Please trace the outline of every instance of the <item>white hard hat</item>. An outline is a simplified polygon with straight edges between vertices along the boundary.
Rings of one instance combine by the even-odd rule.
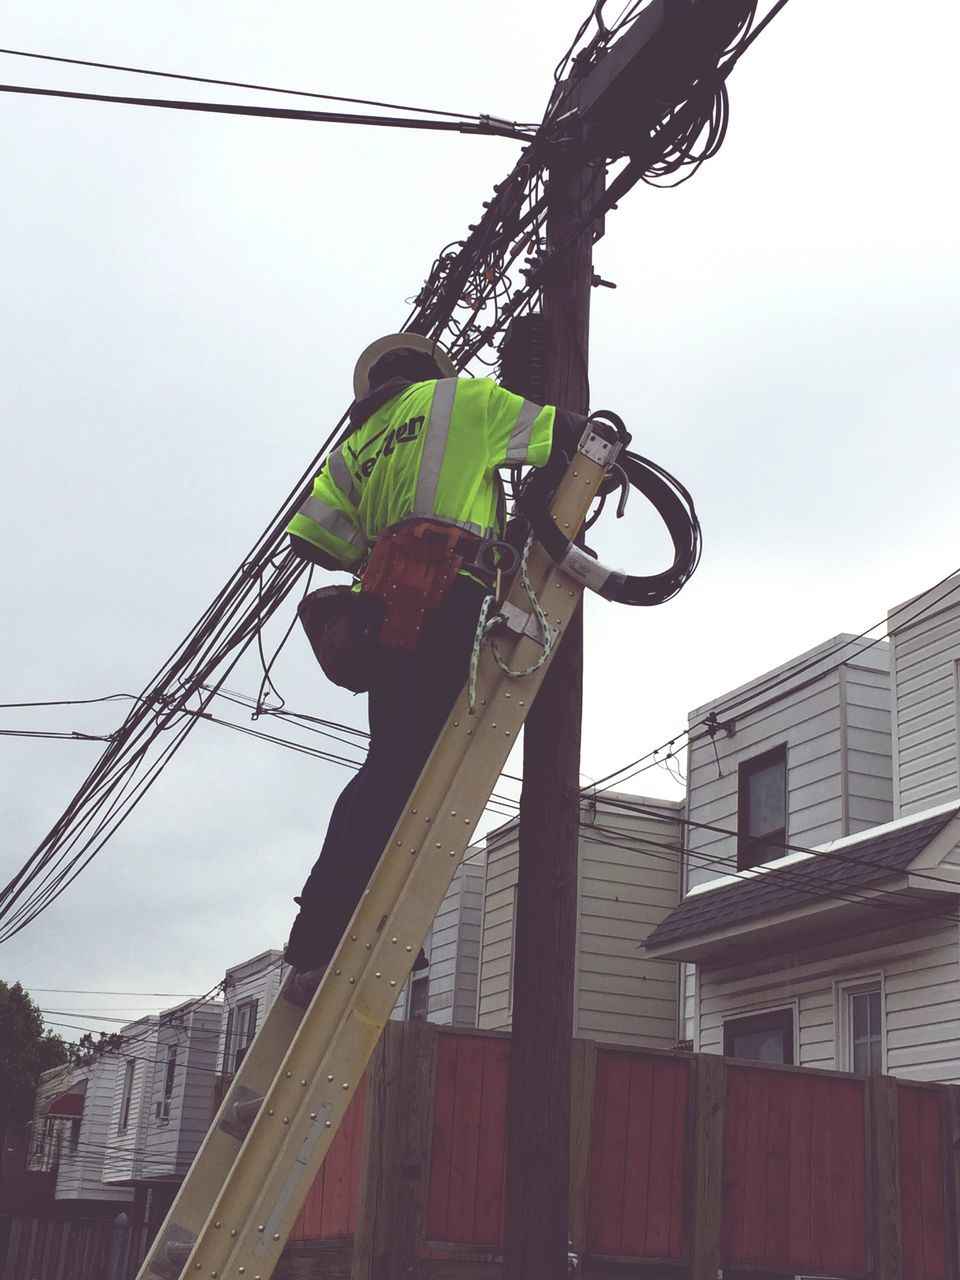
[[[440,345],[432,339],[416,333],[408,332],[386,335],[374,341],[362,352],[355,366],[353,381],[354,396],[359,400],[370,391],[369,380],[370,370],[379,358],[392,350],[405,348],[428,354],[433,358],[440,370],[443,377],[457,377],[457,371],[451,359]]]

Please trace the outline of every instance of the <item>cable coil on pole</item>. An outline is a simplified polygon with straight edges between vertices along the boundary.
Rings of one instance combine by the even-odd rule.
[[[651,575],[632,575],[609,568],[572,542],[556,525],[549,510],[549,482],[543,472],[532,477],[523,501],[524,513],[531,523],[535,535],[558,566],[591,590],[609,600],[628,605],[653,606],[671,599],[691,577],[698,564],[701,550],[701,532],[692,497],[682,483],[657,464],[624,448],[631,438],[621,418],[611,411],[597,411],[588,418],[587,434],[596,434],[598,425],[620,446],[615,468],[622,473],[624,485],[638,490],[654,507],[666,526],[674,547],[674,561],[665,571]]]

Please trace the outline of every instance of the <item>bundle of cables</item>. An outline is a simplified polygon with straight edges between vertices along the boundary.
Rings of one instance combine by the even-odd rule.
[[[621,513],[628,488],[635,488],[654,506],[664,523],[673,543],[674,557],[672,564],[662,572],[651,575],[631,575],[608,568],[569,540],[556,524],[550,513],[551,484],[546,472],[536,473],[525,487],[520,504],[522,514],[529,520],[535,535],[555,562],[583,585],[609,600],[630,605],[650,606],[660,604],[672,598],[691,577],[698,564],[701,550],[701,529],[692,498],[682,483],[657,464],[625,449],[630,437],[621,419],[610,411],[598,411],[588,418],[588,430],[600,432],[621,447],[611,470],[612,478],[620,477],[624,492],[620,508]]]

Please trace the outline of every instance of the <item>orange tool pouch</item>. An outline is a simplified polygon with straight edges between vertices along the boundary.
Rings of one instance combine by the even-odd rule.
[[[381,532],[362,575],[361,590],[381,600],[386,610],[378,639],[382,645],[410,651],[416,648],[425,616],[440,607],[463,562],[464,532],[457,528],[429,521],[407,521]]]

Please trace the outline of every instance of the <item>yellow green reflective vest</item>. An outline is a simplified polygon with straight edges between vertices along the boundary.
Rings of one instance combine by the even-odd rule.
[[[381,531],[409,516],[437,519],[485,537],[500,535],[502,491],[497,469],[507,466],[544,466],[551,452],[555,408],[539,406],[501,388],[491,379],[454,378],[413,383],[381,407],[326,458],[313,484],[313,491],[287,526],[287,532],[305,540],[347,569],[357,569]]]

